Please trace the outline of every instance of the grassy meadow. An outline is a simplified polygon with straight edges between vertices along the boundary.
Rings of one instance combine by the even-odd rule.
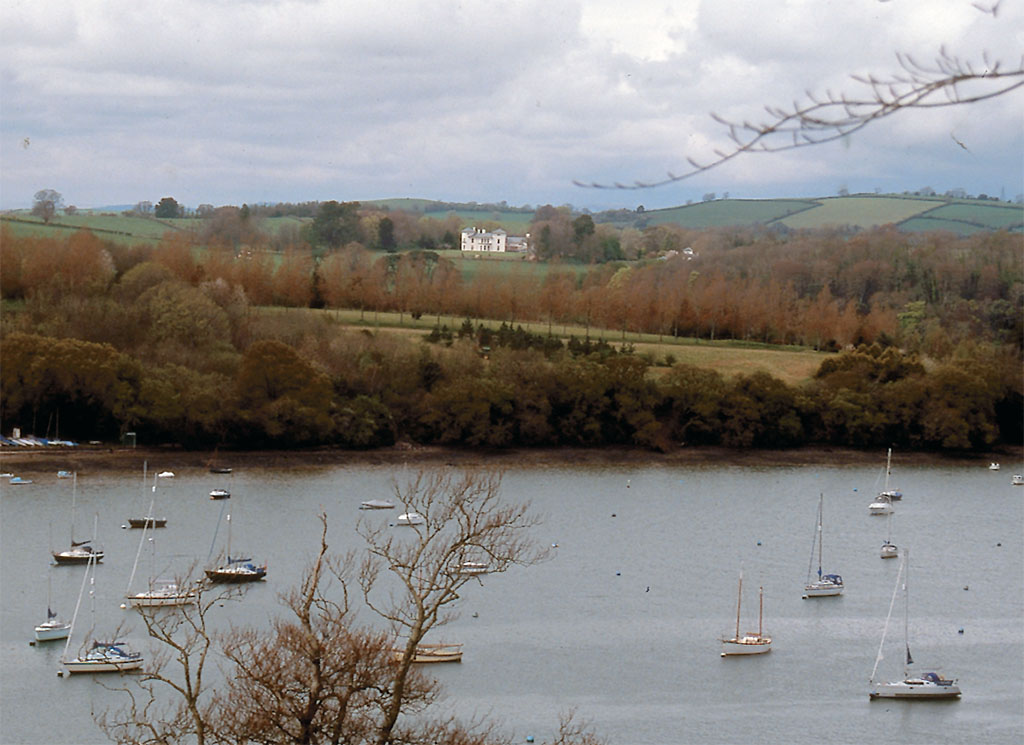
[[[675,363],[684,363],[716,371],[728,378],[761,370],[791,385],[808,381],[830,354],[796,346],[783,347],[741,342],[731,340],[713,341],[616,331],[572,325],[556,324],[551,326],[550,333],[566,343],[573,336],[581,340],[588,337],[595,341],[604,341],[616,348],[626,345],[632,346],[637,354],[644,355],[652,364],[650,375],[662,375]],[[431,314],[415,319],[409,314],[352,310],[319,310],[274,307],[260,309],[262,313],[298,315],[308,314],[312,318],[319,318],[346,330],[395,335],[411,339],[423,339],[436,327],[445,327],[455,335],[464,322],[464,317]],[[546,336],[549,332],[548,323],[512,321],[510,325],[522,328],[528,332]],[[501,325],[500,321],[474,320],[474,326],[481,325],[496,330]]]

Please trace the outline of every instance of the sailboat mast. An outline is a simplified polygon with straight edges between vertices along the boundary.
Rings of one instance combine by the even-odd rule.
[[[759,638],[763,638],[763,585],[759,589],[759,629],[758,634]]]
[[[889,490],[889,481],[891,466],[891,455],[892,449],[889,447],[887,455],[886,477],[885,484],[885,491],[888,492]]]
[[[904,663],[904,678],[906,679],[909,675],[909,664],[912,662],[909,647],[909,549],[904,549],[904,559],[906,566],[903,589],[904,589],[905,610],[904,617],[904,640],[905,644]]]
[[[817,531],[818,533],[818,578],[820,579],[822,575],[822,553],[823,547],[822,542],[823,503],[823,494],[821,494],[819,502],[819,511]]]
[[[74,548],[74,526],[76,506],[77,488],[77,470],[73,474],[73,490],[71,510],[70,533],[70,546]]]
[[[739,640],[740,630],[740,626],[741,604],[742,594],[743,574],[741,569],[739,580],[737,608],[736,627],[735,638]]]

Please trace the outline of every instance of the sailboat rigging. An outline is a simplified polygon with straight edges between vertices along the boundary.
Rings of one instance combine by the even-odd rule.
[[[905,550],[892,595],[883,633],[870,679],[869,699],[886,698],[917,700],[956,699],[962,695],[955,679],[948,679],[935,672],[927,672],[917,676],[911,674],[910,667],[914,662],[911,655],[909,644],[909,552]],[[904,597],[904,660],[902,680],[888,682],[877,682],[875,678],[879,664],[884,658],[883,652],[888,628],[897,595],[902,587]]]
[[[87,583],[90,587],[90,600],[92,621],[89,636],[93,635],[95,628],[95,574],[96,558],[88,560],[88,567],[83,579],[71,624],[71,629],[61,657],[61,663],[69,673],[122,672],[141,668],[144,661],[142,653],[131,650],[123,641],[101,641],[93,639],[90,644],[83,645],[77,657],[69,658],[68,654],[78,619],[81,602]]]
[[[131,589],[137,569],[142,548],[147,541],[148,526],[144,526],[142,534],[125,595],[128,604],[133,607],[156,607],[177,606],[191,604],[197,602],[197,594],[194,589],[180,588],[176,580],[157,578],[155,571],[155,541],[153,536],[148,537],[152,554],[151,560],[153,565],[151,571],[148,589],[137,593],[131,593]],[[154,484],[154,496],[150,503],[149,515],[153,514],[156,488]]]
[[[77,472],[73,472],[73,477],[71,515],[71,525],[70,548],[64,551],[53,551],[52,555],[57,564],[83,564],[102,561],[105,553],[101,550],[95,549],[88,540],[75,542],[74,538],[75,516],[77,493]]]
[[[880,557],[884,559],[890,558],[894,558],[898,556],[898,549],[896,545],[892,543],[892,523],[893,515],[891,512],[887,518],[887,536],[885,541],[882,545],[880,551]]]
[[[267,572],[266,563],[259,565],[253,563],[251,558],[231,557],[231,545],[232,531],[231,516],[229,512],[226,518],[228,529],[226,559],[226,563],[216,567],[206,569],[205,574],[210,581],[216,583],[244,583],[262,580]],[[216,530],[214,536],[214,545],[216,542]],[[220,512],[224,514],[224,506]],[[211,544],[211,555],[213,548],[213,544]],[[218,530],[220,521],[218,519]],[[226,501],[222,504],[227,505]]]
[[[762,654],[771,651],[772,639],[763,633],[763,586],[759,588],[759,624],[757,633],[748,632],[741,636],[740,631],[743,579],[743,573],[741,568],[739,582],[735,634],[733,638],[722,639],[722,647],[721,656]]]
[[[888,448],[885,476],[885,484],[883,489],[869,506],[869,515],[887,515],[893,513],[893,508],[892,503],[902,499],[902,493],[897,490],[891,490],[889,487],[889,479],[891,471],[891,461],[892,449]]]
[[[139,518],[129,518],[128,523],[130,528],[159,528],[166,527],[167,521],[167,517],[159,518],[155,517],[153,513],[153,504],[151,503],[150,508],[146,516]],[[148,463],[144,461],[143,477],[142,484],[143,496],[148,485],[147,467]],[[154,477],[152,491],[155,495],[157,487],[157,477]]]
[[[52,577],[48,575],[47,612],[47,620],[35,627],[34,632],[36,641],[48,641],[64,639],[70,635],[71,623],[60,619],[57,613],[52,610]]]
[[[817,580],[813,579],[812,569],[815,554],[813,545],[808,570],[808,578],[802,598],[806,599],[813,597],[836,596],[841,595],[844,589],[843,578],[837,574],[823,574],[822,565],[823,543],[823,493],[819,500],[819,505],[816,531],[817,563]]]

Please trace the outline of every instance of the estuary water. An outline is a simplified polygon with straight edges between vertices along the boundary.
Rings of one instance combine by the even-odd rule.
[[[467,584],[454,620],[432,639],[464,643],[464,662],[430,668],[446,687],[443,709],[467,718],[487,716],[520,741],[549,739],[568,710],[611,744],[640,745],[763,743],[1020,743],[1024,738],[1024,488],[1009,483],[1023,465],[902,467],[895,461],[890,486],[903,491],[892,522],[892,541],[910,552],[910,643],[918,672],[935,669],[959,680],[963,700],[945,703],[868,701],[868,685],[900,561],[879,559],[888,521],[868,514],[868,504],[882,487],[883,454],[877,466],[735,467],[522,467],[505,471],[502,499],[530,502],[543,521],[534,534],[538,544],[551,548],[547,562]],[[216,623],[265,625],[283,611],[278,594],[295,585],[317,548],[319,511],[328,513],[330,546],[339,553],[362,546],[354,527],[358,519],[393,522],[397,512],[358,511],[361,500],[389,497],[391,478],[404,482],[413,470],[365,465],[273,469],[242,460],[230,476],[183,468],[158,485],[155,513],[169,520],[140,555],[136,585],[152,574],[172,574],[225,548],[224,511],[230,511],[232,550],[269,563],[268,579],[217,611]],[[69,543],[72,482],[36,472],[30,485],[2,487],[0,495],[0,743],[78,744],[107,742],[92,717],[122,700],[109,687],[119,676],[57,676],[62,642],[30,646],[33,626],[45,618],[49,583],[56,611],[71,617],[86,569],[51,565],[50,550]],[[120,609],[142,532],[120,527],[148,510],[150,491],[143,488],[141,457],[137,473],[80,472],[77,486],[76,538],[92,535],[94,520],[106,557],[96,570],[95,613],[83,599],[75,634],[128,624],[127,640],[136,648],[153,651],[134,612]],[[734,631],[738,574],[745,576],[744,630],[757,628],[757,586],[764,586],[765,630],[775,639],[770,655],[721,659],[719,637]],[[824,570],[845,577],[846,593],[839,598],[800,599],[812,557],[819,493],[824,495]],[[902,612],[897,604],[879,677],[893,678],[902,672]],[[216,486],[230,489],[232,499],[212,502],[207,495]]]

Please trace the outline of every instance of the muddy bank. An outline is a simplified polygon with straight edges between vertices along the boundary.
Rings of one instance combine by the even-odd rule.
[[[282,468],[312,465],[407,465],[472,467],[636,465],[729,465],[752,466],[841,465],[876,465],[884,462],[884,452],[814,447],[785,450],[771,450],[711,448],[683,448],[670,453],[618,448],[582,449],[509,449],[499,450],[404,446],[366,451],[319,449],[283,451],[221,451],[215,457],[210,452],[188,451],[171,448],[132,448],[84,446],[73,448],[5,448],[0,451],[0,470],[25,474],[64,470],[87,471],[136,470],[145,459],[151,470],[182,468],[207,468],[213,465],[237,468],[256,465]],[[985,453],[961,453],[957,454],[900,451],[895,455],[900,465],[971,465],[986,466],[993,461],[1017,462],[1024,454],[1019,448]]]

